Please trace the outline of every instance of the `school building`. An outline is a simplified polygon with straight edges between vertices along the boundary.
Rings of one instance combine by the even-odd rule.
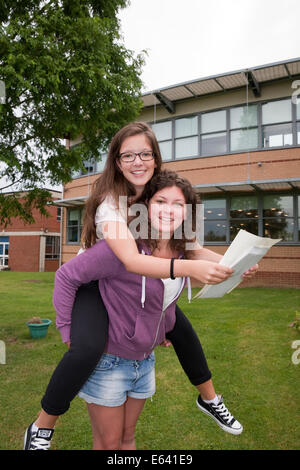
[[[149,123],[155,132],[160,145],[165,168],[174,170],[189,180],[200,194],[204,207],[204,246],[223,254],[240,228],[260,236],[283,239],[280,243],[272,247],[260,264],[260,271],[252,280],[245,282],[241,286],[300,287],[300,58],[211,76],[166,87],[146,93],[142,96],[144,105],[138,119]],[[103,171],[106,158],[104,153],[100,162],[85,161],[85,171],[80,174],[74,174],[74,179],[64,187],[63,198],[58,203],[64,210],[62,229],[62,263],[75,256],[79,248],[84,204],[93,182]],[[68,145],[78,145],[78,141],[69,141]]]
[[[13,271],[26,272],[54,272],[58,269],[60,261],[61,227],[61,215],[62,211],[59,206],[50,205],[46,208],[50,215],[49,217],[42,216],[38,210],[34,209],[32,214],[35,220],[35,224],[26,224],[18,217],[11,219],[11,223],[5,227],[0,225],[0,269],[9,269]],[[60,200],[62,196],[62,192],[50,190],[53,201]],[[25,193],[21,193],[19,198]]]

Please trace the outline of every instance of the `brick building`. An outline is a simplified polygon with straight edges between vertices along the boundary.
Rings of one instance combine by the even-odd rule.
[[[201,196],[204,206],[204,219],[205,246],[223,254],[240,227],[257,235],[275,238],[282,238],[282,242],[272,248],[261,262],[258,276],[243,285],[300,287],[300,58],[203,78],[146,93],[142,97],[144,104],[139,119],[149,123],[155,132],[159,142],[164,162],[164,167],[174,170],[189,179]],[[74,175],[73,181],[65,186],[63,200],[58,203],[66,208],[63,225],[62,263],[71,258],[78,252],[82,223],[83,207],[93,181],[98,178],[105,165],[106,154],[100,162],[89,161],[85,163],[86,172]],[[69,145],[78,145],[78,141],[70,141]]]
[[[4,228],[0,226],[0,270],[7,267],[13,271],[26,272],[49,272],[58,270],[60,259],[60,243],[61,221],[61,208],[56,206],[49,205],[48,210],[50,217],[41,216],[38,210],[33,210],[33,216],[35,219],[35,224],[25,224],[20,218],[13,218],[10,224]],[[55,191],[50,191],[54,201],[61,198],[61,192]]]

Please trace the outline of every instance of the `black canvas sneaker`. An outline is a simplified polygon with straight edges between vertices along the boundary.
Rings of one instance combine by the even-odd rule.
[[[226,407],[224,403],[222,395],[218,395],[219,401],[217,405],[210,403],[208,404],[203,401],[200,394],[196,401],[198,408],[203,412],[213,418],[220,427],[226,432],[232,434],[237,435],[241,434],[243,430],[243,426],[232,416]]]
[[[24,441],[24,450],[50,450],[51,440],[55,429],[42,428],[38,428],[37,431],[33,429],[33,422],[27,429],[25,434]]]

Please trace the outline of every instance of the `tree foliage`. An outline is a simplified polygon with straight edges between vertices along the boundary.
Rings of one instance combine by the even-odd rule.
[[[4,223],[17,214],[29,222],[32,206],[43,208],[50,194],[42,188],[46,180],[54,184],[65,183],[71,179],[72,170],[80,169],[83,160],[98,157],[116,131],[126,123],[136,118],[140,109],[141,72],[143,54],[136,56],[123,45],[117,13],[128,4],[128,0],[0,0],[0,81],[5,84],[5,102],[0,103],[0,180],[6,178],[10,183],[19,184],[20,189],[30,190],[23,206],[11,200],[17,196],[0,196],[0,223]],[[69,138],[73,139],[82,136],[81,145],[67,150],[62,143],[62,139]]]

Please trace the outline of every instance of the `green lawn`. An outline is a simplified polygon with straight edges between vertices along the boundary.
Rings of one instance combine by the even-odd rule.
[[[243,423],[244,431],[240,436],[233,436],[224,432],[208,417],[200,412],[195,405],[197,391],[189,382],[183,372],[172,348],[156,348],[157,391],[152,401],[148,400],[139,422],[137,430],[137,445],[139,449],[163,450],[168,449],[188,450],[209,449],[300,449],[300,365],[292,363],[292,342],[300,339],[300,333],[288,326],[295,318],[300,305],[300,291],[289,289],[237,289],[222,299],[195,300],[188,304],[186,293],[182,295],[179,305],[190,319],[200,338],[208,360],[217,393],[222,393],[229,410]],[[55,314],[52,304],[53,273],[22,273],[0,272],[0,339],[6,344],[6,364],[0,364],[0,449],[22,449],[24,430],[35,418],[40,406],[40,400],[52,372],[65,350],[55,326]],[[91,435],[88,417],[84,402],[76,397],[68,413],[61,417],[53,439],[53,449],[91,449]],[[54,320],[46,338],[34,340],[30,338],[26,320],[37,315]]]

